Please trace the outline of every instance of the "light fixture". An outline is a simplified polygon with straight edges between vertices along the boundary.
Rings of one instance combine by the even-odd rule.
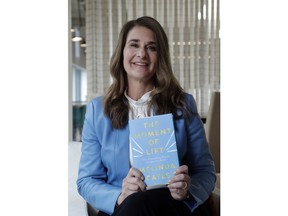
[[[83,38],[79,36],[76,36],[72,38],[72,41],[75,42],[79,42],[83,40]]]
[[[79,42],[83,40],[83,38],[79,35],[81,35],[80,32],[80,27],[75,27],[74,30],[75,35],[74,36],[72,39],[73,42]]]
[[[80,47],[85,48],[87,47],[85,39],[83,38],[81,42]]]

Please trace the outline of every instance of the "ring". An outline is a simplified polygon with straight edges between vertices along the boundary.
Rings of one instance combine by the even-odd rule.
[[[187,182],[183,182],[185,183],[185,187],[182,189],[186,190],[188,186]]]

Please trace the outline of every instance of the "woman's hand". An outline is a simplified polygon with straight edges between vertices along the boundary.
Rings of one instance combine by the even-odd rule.
[[[176,200],[182,200],[186,198],[187,196],[188,191],[190,187],[190,178],[188,174],[188,166],[184,165],[182,165],[175,171],[174,176],[169,182],[168,187],[170,191],[172,197]]]
[[[123,202],[125,198],[132,194],[136,192],[145,191],[146,191],[146,186],[144,182],[144,177],[143,175],[138,169],[134,168],[130,168],[130,169],[127,175],[124,179],[122,183],[122,191],[117,201],[118,205],[119,205]]]

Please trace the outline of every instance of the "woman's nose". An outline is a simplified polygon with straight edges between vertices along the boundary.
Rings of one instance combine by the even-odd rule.
[[[137,53],[137,57],[138,57],[142,58],[146,56],[147,52],[146,54],[146,49],[144,48],[139,48]]]

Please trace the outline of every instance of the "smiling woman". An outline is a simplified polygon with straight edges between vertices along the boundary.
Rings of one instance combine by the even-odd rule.
[[[206,118],[206,114],[208,109],[211,93],[216,90],[220,91],[220,68],[219,9],[219,0],[209,0],[205,1],[199,0],[192,1],[172,0],[167,1],[145,0],[132,1],[130,0],[122,0],[114,4],[112,0],[107,1],[93,0],[86,0],[86,31],[88,48],[86,56],[88,78],[87,95],[87,102],[95,97],[103,94],[111,83],[111,78],[108,73],[110,66],[110,60],[115,47],[115,41],[124,23],[130,20],[146,15],[156,18],[160,22],[169,38],[169,46],[172,68],[178,81],[185,91],[193,95],[197,102],[197,106],[199,113],[202,118]],[[157,42],[157,54],[161,48]]]
[[[104,110],[106,115],[109,116],[114,127],[121,128],[128,121],[127,110],[127,101],[138,100],[147,93],[151,94],[151,101],[146,102],[148,113],[152,112],[152,104],[157,105],[157,114],[162,114],[172,112],[176,114],[176,107],[182,107],[184,103],[181,99],[182,89],[173,73],[171,64],[168,39],[164,30],[158,21],[150,17],[142,17],[141,19],[131,20],[124,25],[119,35],[118,43],[112,56],[110,66],[110,70],[113,82],[104,98]],[[125,92],[130,97],[124,97]],[[146,66],[139,65],[139,63],[146,64]],[[183,108],[184,115],[187,111]],[[168,88],[172,91],[167,91]]]
[[[126,44],[124,48],[123,55],[124,59],[123,62],[124,68],[127,73],[128,86],[129,88],[127,90],[128,94],[132,99],[137,100],[145,93],[152,90],[154,87],[154,83],[150,81],[156,72],[157,60],[157,51],[156,47],[155,36],[153,32],[149,29],[141,26],[137,26],[132,29],[127,36]]]
[[[209,216],[211,210],[208,206],[209,197],[214,188],[216,178],[214,164],[205,135],[204,127],[197,111],[195,100],[192,95],[184,92],[173,73],[170,58],[168,39],[164,30],[158,21],[151,17],[144,16],[137,19],[128,21],[121,29],[116,47],[111,59],[110,71],[113,81],[105,95],[94,98],[87,106],[82,136],[82,152],[77,183],[79,193],[90,205],[99,210],[98,216],[110,215],[117,216],[157,215],[186,216],[196,215]],[[153,116],[172,113],[179,161],[179,165],[170,180],[168,187],[152,190],[146,187],[144,173],[131,165],[130,157],[131,153],[129,124],[129,120],[140,117]],[[155,122],[144,126],[151,128],[149,135],[161,139],[161,132],[152,130]],[[153,154],[163,150],[151,147],[146,153]]]
[[[97,132],[90,131],[93,136],[88,137],[92,141],[90,154],[103,160],[103,169],[107,171],[107,181],[103,185],[115,186],[115,184],[110,184],[114,174],[119,178],[123,179],[128,175],[123,175],[123,170],[130,167],[125,157],[128,151],[125,147],[129,141],[123,132],[127,133],[127,123],[130,118],[137,118],[169,112],[175,113],[175,121],[179,122],[180,115],[186,112],[181,112],[182,105],[176,107],[172,104],[181,104],[181,100],[176,96],[181,90],[171,82],[169,72],[173,70],[174,74],[183,90],[193,95],[197,103],[199,114],[202,118],[206,117],[211,92],[220,89],[220,53],[219,24],[219,0],[172,1],[140,0],[131,4],[131,0],[123,0],[115,2],[111,0],[106,1],[96,0],[73,0],[78,7],[73,13],[72,22],[79,23],[71,26],[78,26],[82,23],[85,27],[85,39],[87,43],[87,50],[82,48],[85,59],[85,71],[87,71],[87,96],[82,106],[87,108],[84,133],[87,139],[83,141],[83,157],[84,162],[87,148],[88,127],[98,125]],[[150,65],[150,58],[148,53],[155,51],[157,56],[156,73],[152,76],[153,88],[136,101],[142,91],[133,94],[128,94],[129,88],[127,73],[124,69],[124,48],[128,45],[132,49],[141,49],[138,53],[138,60],[129,62],[131,67],[135,66],[141,76],[141,69],[145,72]],[[136,19],[144,15],[148,15],[157,19],[163,27],[159,29],[145,25],[135,26],[120,36],[119,41],[124,42],[116,44],[116,40],[123,24],[130,20]],[[152,31],[155,38],[149,42],[142,44],[138,37],[128,42],[128,35],[135,28],[142,27]],[[91,196],[95,200],[86,199],[95,207],[102,206],[95,193],[99,194],[99,187],[92,184]],[[193,112],[197,113],[195,100],[190,95],[184,98]],[[112,84],[114,91],[110,98],[108,97],[107,88]],[[78,184],[90,175],[94,179],[95,175],[90,173],[85,176],[79,177]],[[91,121],[91,112],[103,117],[100,122],[98,117]],[[105,93],[106,104],[104,100],[94,98]],[[166,41],[165,34],[159,33],[163,28],[170,39]],[[109,167],[111,161],[115,162],[115,170]],[[102,211],[107,213],[114,211],[106,207]],[[137,90],[137,83],[141,85],[141,78],[134,82]],[[96,101],[103,104],[100,106],[91,105]],[[95,143],[107,143],[100,148]],[[75,51],[74,42],[71,50],[72,56]],[[110,106],[109,111],[105,114],[105,106]],[[106,133],[112,126],[113,132]],[[76,18],[81,14],[82,19]],[[102,123],[103,118],[107,124]],[[77,190],[82,190],[80,185]],[[92,100],[87,107],[85,105]],[[111,59],[113,52],[115,56]],[[113,158],[108,158],[113,154]]]

